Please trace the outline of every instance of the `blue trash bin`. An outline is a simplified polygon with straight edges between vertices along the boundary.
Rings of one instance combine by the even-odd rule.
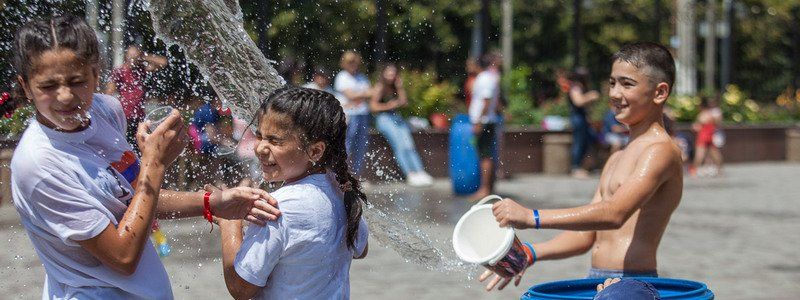
[[[574,300],[592,300],[596,293],[596,288],[598,284],[603,283],[604,279],[579,279],[577,280],[568,280],[551,282],[533,286],[520,298],[523,300],[547,300],[558,299],[563,300],[567,299]],[[678,300],[710,300],[714,299],[714,293],[703,283],[689,280],[666,278],[638,277],[631,277],[652,284],[658,291],[661,299]]]
[[[471,194],[477,191],[480,184],[480,176],[479,159],[476,146],[476,139],[472,131],[472,125],[467,114],[458,114],[452,120],[449,138],[449,171],[454,193],[460,195],[466,195]]]

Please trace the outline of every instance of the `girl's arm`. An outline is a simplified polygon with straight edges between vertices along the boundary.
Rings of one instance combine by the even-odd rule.
[[[242,230],[242,221],[238,220],[227,220],[217,218],[221,229],[222,243],[222,250],[223,270],[225,282],[228,290],[232,297],[236,299],[251,299],[262,287],[252,284],[246,281],[239,276],[234,267],[235,258],[242,244],[243,237]]]
[[[378,113],[391,110],[397,107],[394,100],[385,103],[381,103],[381,98],[383,95],[385,88],[384,83],[380,82],[375,85],[375,91],[372,95],[369,104],[371,112]]]
[[[395,85],[398,97],[397,98],[398,104],[397,102],[397,107],[401,107],[407,104],[408,100],[406,92],[404,88],[403,82],[401,77],[398,76]]]
[[[206,190],[211,192],[209,202],[212,213],[216,216],[228,219],[244,219],[263,226],[267,220],[276,220],[280,213],[277,207],[277,201],[265,191],[259,189],[247,187],[238,187],[224,190],[214,189],[208,184]],[[204,192],[182,192],[166,190],[160,190],[160,200],[157,207],[157,217],[162,219],[201,216],[204,210]]]
[[[169,166],[182,151],[186,144],[185,136],[187,131],[176,109],[152,134],[146,134],[146,123],[139,124],[137,136],[138,143],[143,154],[142,161],[135,194],[127,210],[117,226],[110,224],[97,236],[77,243],[108,267],[125,275],[130,275],[134,273],[142,253],[157,206],[160,188],[163,181],[165,169]]]

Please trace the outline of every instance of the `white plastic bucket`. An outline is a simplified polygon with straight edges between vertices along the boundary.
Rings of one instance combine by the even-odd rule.
[[[500,227],[492,212],[492,202],[503,200],[499,196],[491,195],[482,199],[463,215],[456,225],[453,234],[453,244],[455,252],[460,259],[470,263],[480,264],[500,275],[506,277],[511,277],[526,269],[529,255],[515,235],[514,229]]]

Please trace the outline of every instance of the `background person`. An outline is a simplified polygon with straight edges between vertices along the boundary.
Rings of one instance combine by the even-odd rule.
[[[695,147],[695,154],[692,166],[689,171],[691,176],[704,175],[717,176],[721,168],[723,158],[720,149],[717,145],[724,144],[724,136],[720,136],[718,126],[721,122],[722,118],[722,114],[720,108],[715,108],[714,101],[706,97],[702,97],[700,105],[700,111],[695,121],[692,126],[692,129],[697,132]],[[701,169],[707,157],[710,157],[712,164],[711,168],[707,171]],[[716,134],[717,138],[716,144],[714,139]]]
[[[131,45],[126,50],[123,64],[113,70],[110,77],[110,81],[106,85],[104,93],[110,95],[118,95],[123,108],[128,126],[127,136],[128,142],[136,148],[135,135],[136,129],[139,123],[143,120],[145,113],[143,106],[146,94],[146,87],[144,83],[146,79],[147,73],[156,71],[166,66],[168,62],[166,57],[144,53],[136,45]]]
[[[407,95],[401,78],[398,73],[397,67],[393,64],[389,64],[382,70],[380,80],[375,84],[373,96],[370,102],[370,110],[374,115],[376,127],[387,140],[392,148],[395,158],[409,185],[414,186],[430,186],[433,182],[433,178],[424,170],[424,166],[415,146],[409,126],[396,110],[408,104]]]
[[[589,174],[587,170],[583,168],[582,163],[583,159],[587,152],[588,148],[595,138],[594,132],[591,128],[588,119],[588,106],[600,98],[600,93],[594,90],[589,90],[588,82],[589,76],[587,69],[582,67],[577,69],[570,75],[569,82],[569,90],[568,94],[570,110],[570,120],[572,127],[571,166],[572,172],[572,176],[576,178],[587,178]]]
[[[369,142],[369,130],[370,116],[368,103],[373,93],[368,77],[359,71],[361,64],[361,57],[356,51],[345,51],[342,56],[340,62],[341,71],[336,76],[334,82],[334,89],[338,92],[344,95],[347,101],[342,105],[348,120],[346,146],[350,164],[357,177],[361,174]]]
[[[494,155],[497,145],[496,125],[499,119],[498,111],[500,92],[500,69],[502,65],[502,57],[497,53],[491,52],[484,55],[481,60],[482,71],[477,76],[473,85],[473,96],[468,110],[471,123],[473,124],[473,132],[476,136],[481,176],[479,189],[469,198],[473,200],[478,200],[492,193],[496,178]]]

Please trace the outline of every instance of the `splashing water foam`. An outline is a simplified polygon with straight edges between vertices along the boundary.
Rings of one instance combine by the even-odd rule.
[[[262,99],[286,83],[272,66],[273,61],[267,60],[249,37],[243,27],[242,13],[236,0],[225,1],[215,0],[198,1],[190,0],[172,0],[168,1],[144,1],[143,6],[151,13],[154,30],[159,38],[169,45],[177,45],[184,50],[188,60],[196,65],[220,97],[224,105],[231,108],[235,117],[246,121],[252,120]]]
[[[267,60],[243,28],[242,14],[237,0],[172,0],[168,1],[143,1],[143,7],[151,13],[155,34],[169,45],[177,45],[183,49],[189,61],[196,65],[221,98],[224,105],[230,107],[234,115],[243,120],[252,120],[261,100],[285,83],[272,66],[273,61]],[[427,234],[417,226],[406,222],[389,214],[373,205],[367,205],[364,214],[370,227],[370,234],[383,245],[393,249],[405,260],[427,267],[428,269],[447,273],[458,272],[473,277],[475,272],[475,266],[464,263],[437,247]]]

